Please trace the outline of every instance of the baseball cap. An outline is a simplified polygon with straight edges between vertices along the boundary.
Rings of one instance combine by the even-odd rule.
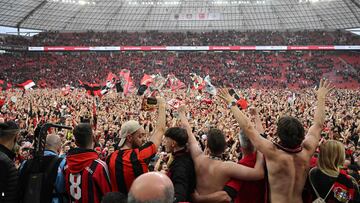
[[[18,125],[13,121],[6,121],[8,122],[0,123],[0,137],[4,135],[8,135],[8,133],[14,133],[20,130]]]
[[[120,134],[120,138],[121,138],[118,146],[121,147],[124,145],[127,135],[135,133],[138,130],[142,127],[137,121],[131,120],[126,122],[121,126]]]

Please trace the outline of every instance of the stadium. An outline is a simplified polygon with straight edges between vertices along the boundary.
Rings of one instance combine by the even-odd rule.
[[[0,202],[105,202],[210,202],[260,202],[337,202],[360,202],[360,143],[360,0],[352,0],[10,0],[0,0]]]

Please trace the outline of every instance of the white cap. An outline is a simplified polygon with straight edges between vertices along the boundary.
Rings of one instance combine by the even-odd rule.
[[[120,137],[121,139],[119,143],[119,147],[122,147],[124,145],[127,135],[135,133],[138,130],[142,127],[137,121],[132,120],[125,122],[121,127],[120,133]]]

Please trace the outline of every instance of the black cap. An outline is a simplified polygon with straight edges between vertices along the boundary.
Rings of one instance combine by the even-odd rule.
[[[20,130],[18,125],[13,121],[6,121],[8,122],[0,123],[0,136],[5,136],[9,134],[10,133],[14,133]]]

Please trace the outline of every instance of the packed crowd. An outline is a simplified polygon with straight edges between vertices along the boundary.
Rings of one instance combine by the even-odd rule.
[[[137,202],[237,202],[311,202],[315,200],[333,203],[359,202],[360,164],[359,138],[360,134],[360,64],[358,53],[330,52],[220,52],[175,52],[63,53],[18,53],[0,55],[0,78],[4,86],[5,82],[16,84],[32,79],[40,86],[48,88],[24,90],[2,88],[0,108],[0,202],[36,202],[38,197],[43,202],[104,202]],[[232,31],[204,33],[162,33],[156,32],[136,33],[118,32],[96,33],[42,33],[30,39],[14,37],[1,38],[0,44],[11,45],[147,45],[208,45],[351,44],[360,44],[360,39],[342,31],[254,32],[239,32]],[[123,69],[129,69],[137,87],[144,74],[173,74],[186,84],[193,84],[189,73],[201,76],[209,75],[212,83],[217,88],[217,94],[208,94],[206,90],[174,89],[164,86],[158,91],[146,92],[144,96],[136,95],[136,91],[125,94],[112,90],[101,97],[89,96],[79,81],[104,84],[108,72],[118,74]],[[45,122],[69,126],[72,130],[52,128],[47,131],[44,156],[39,163],[36,151],[39,147],[36,136]],[[40,170],[45,178],[36,183]],[[73,86],[64,95],[64,85]],[[328,78],[333,84],[321,79]]]
[[[224,31],[202,32],[159,32],[155,31],[143,32],[96,32],[70,33],[48,32],[41,33],[31,38],[27,38],[15,36],[0,37],[0,45],[44,46],[133,46],[154,46],[158,45],[169,46],[194,46],[221,45],[225,46],[236,45],[356,45],[360,44],[360,37],[348,32],[341,30],[334,31],[318,30],[312,31],[249,31],[245,32],[237,31]]]
[[[272,89],[265,90],[248,88],[236,89],[236,93],[247,100],[249,107],[241,111],[232,103],[233,99],[226,91],[220,90],[215,98],[197,91],[186,92],[182,90],[174,92],[164,89],[158,97],[158,110],[146,111],[141,107],[145,98],[135,95],[125,96],[112,91],[100,99],[86,95],[82,89],[76,89],[65,97],[59,89],[44,89],[32,90],[25,93],[18,91],[9,91],[2,95],[6,101],[1,110],[1,119],[7,123],[1,126],[1,137],[12,126],[11,121],[15,121],[21,130],[17,141],[15,164],[21,170],[26,160],[30,159],[36,126],[48,122],[71,126],[75,130],[50,130],[46,146],[67,160],[63,170],[65,185],[59,188],[73,202],[100,202],[102,197],[111,191],[129,195],[128,202],[143,202],[158,189],[151,180],[166,184],[166,188],[170,187],[165,200],[158,200],[153,202],[174,202],[168,198],[175,195],[175,202],[187,201],[208,202],[229,202],[231,198],[238,203],[247,199],[251,202],[260,202],[270,196],[272,202],[302,202],[301,195],[303,191],[303,201],[316,199],[316,192],[312,191],[310,183],[303,178],[299,179],[294,177],[300,175],[306,178],[309,164],[314,167],[314,184],[323,199],[335,178],[341,176],[344,180],[335,180],[346,186],[334,190],[328,198],[330,202],[358,202],[359,192],[355,182],[359,183],[360,159],[359,143],[360,127],[360,96],[358,90],[335,90],[328,94],[331,86],[325,82],[320,84],[319,90],[303,89],[294,92]],[[79,185],[73,175],[80,171],[84,174],[86,164],[89,164],[88,154],[91,160],[100,159],[95,166],[91,165],[93,184],[104,184],[96,187]],[[255,154],[253,145],[265,156],[271,194],[263,191],[265,183],[249,187],[262,193],[247,192],[245,184],[252,184],[251,180],[259,180],[264,183],[264,176],[262,154]],[[224,186],[231,178],[250,181],[240,181],[243,185],[235,196],[228,188],[235,188],[231,185]],[[178,108],[171,107],[167,102],[176,97],[185,105]],[[165,181],[167,177],[150,173],[145,177],[139,176],[149,170],[163,173],[170,177],[172,184]],[[125,170],[128,158],[133,165],[131,174]],[[240,165],[246,157],[251,164],[252,169]],[[326,145],[331,145],[332,154],[321,155],[327,151]],[[101,167],[109,168],[109,174],[104,174]],[[336,155],[337,148],[345,148],[342,153]],[[86,187],[90,187],[87,197],[83,197]],[[83,138],[91,135],[93,130],[94,140]],[[308,134],[302,144],[304,130]],[[328,163],[334,156],[337,163]],[[1,174],[7,174],[1,166]],[[204,97],[212,102],[203,102]],[[299,120],[285,120],[293,117]],[[320,152],[316,149],[320,142]],[[142,181],[136,182],[138,175]],[[0,137],[2,145],[5,138]],[[291,137],[282,137],[283,133]],[[116,194],[110,193],[116,200]],[[328,180],[332,183],[327,187]],[[57,136],[60,141],[55,141]],[[78,189],[71,188],[75,185]],[[260,138],[260,134],[266,138]],[[327,158],[321,156],[333,156]]]
[[[134,81],[140,81],[144,73],[149,74],[161,73],[165,77],[170,73],[175,74],[179,79],[187,84],[191,82],[189,74],[193,72],[203,77],[209,75],[216,86],[229,85],[236,88],[263,87],[271,86],[275,88],[296,87],[294,88],[313,87],[323,76],[337,81],[338,86],[350,88],[356,88],[360,82],[360,65],[358,53],[325,52],[294,52],[266,53],[262,52],[242,53],[235,53],[227,52],[221,53],[179,52],[175,53],[163,52],[159,53],[153,52],[126,52],[122,53],[20,53],[0,55],[0,79],[16,84],[31,79],[36,82],[40,80],[46,81],[48,87],[59,88],[63,87],[67,84],[78,87],[78,80],[94,83],[103,83],[108,72],[119,73],[121,69],[129,69]]]

